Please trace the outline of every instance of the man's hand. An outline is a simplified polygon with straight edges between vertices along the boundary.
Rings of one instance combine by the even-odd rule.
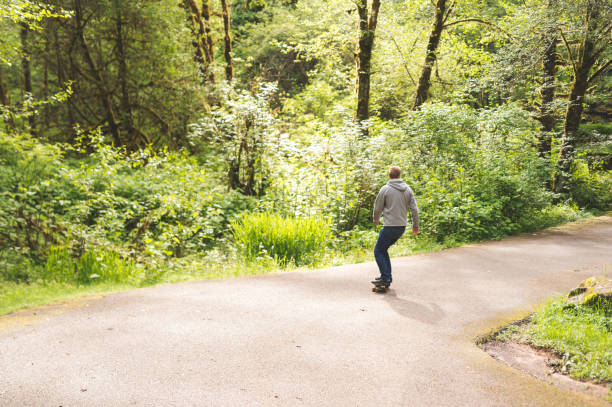
[[[376,220],[378,221],[374,221],[373,223],[378,226],[379,224],[380,226],[380,221]]]
[[[415,236],[419,234],[419,230],[418,226],[417,228],[415,228],[413,226],[412,231]]]

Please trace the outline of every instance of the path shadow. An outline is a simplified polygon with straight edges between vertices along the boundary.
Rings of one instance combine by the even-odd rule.
[[[384,296],[384,300],[389,304],[391,308],[403,317],[419,321],[427,324],[434,325],[444,318],[445,315],[441,308],[435,303],[431,303],[427,305],[417,303],[404,298],[398,297],[396,291],[390,288]]]

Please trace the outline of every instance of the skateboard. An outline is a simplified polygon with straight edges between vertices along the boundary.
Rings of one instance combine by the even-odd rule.
[[[385,293],[388,291],[389,287],[390,286],[378,285],[374,285],[374,287],[372,287],[371,291],[377,293]]]

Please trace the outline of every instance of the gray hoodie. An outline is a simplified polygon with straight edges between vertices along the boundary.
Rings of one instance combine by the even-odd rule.
[[[407,226],[407,213],[410,208],[413,228],[418,228],[419,224],[418,208],[414,194],[410,187],[402,179],[390,179],[386,185],[382,187],[377,197],[374,205],[373,218],[374,222],[379,221],[382,213],[385,226]]]

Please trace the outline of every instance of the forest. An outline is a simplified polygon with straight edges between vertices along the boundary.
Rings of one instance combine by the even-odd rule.
[[[272,269],[369,261],[378,230],[372,223],[372,204],[391,164],[402,167],[404,180],[414,189],[421,215],[421,236],[403,238],[392,254],[407,254],[525,233],[612,210],[612,74],[612,2],[603,0],[0,0],[0,294],[5,305],[20,299],[25,289],[65,294],[84,286],[86,290],[261,272]]]

